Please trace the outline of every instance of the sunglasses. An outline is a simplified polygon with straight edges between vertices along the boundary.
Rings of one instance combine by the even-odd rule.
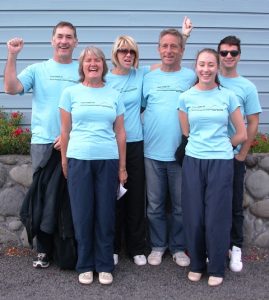
[[[129,54],[135,56],[136,54],[135,50],[131,49],[131,50],[125,48],[121,48],[117,50],[117,53],[121,53],[121,54],[125,55]]]
[[[237,50],[230,50],[232,51],[222,50],[224,51],[220,51],[219,54],[223,57],[225,57],[230,53],[231,56],[234,57],[238,56],[239,55],[239,51]]]

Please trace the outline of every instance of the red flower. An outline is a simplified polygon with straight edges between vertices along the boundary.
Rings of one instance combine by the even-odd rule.
[[[17,112],[13,112],[12,111],[11,116],[13,119],[18,119],[16,118],[21,117],[21,114]]]
[[[20,127],[19,127],[12,133],[16,136],[18,136],[23,133],[23,129]]]

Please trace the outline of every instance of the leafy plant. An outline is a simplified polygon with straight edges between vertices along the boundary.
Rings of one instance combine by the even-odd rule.
[[[25,127],[25,129],[20,126],[24,115],[20,112],[13,112],[9,114],[0,110],[0,155],[5,154],[30,154],[30,147],[31,133],[29,129]]]
[[[252,143],[250,151],[252,153],[269,153],[269,135],[265,133],[258,133],[256,136],[256,137]]]

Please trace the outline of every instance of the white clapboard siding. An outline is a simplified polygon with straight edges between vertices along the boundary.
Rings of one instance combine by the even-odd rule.
[[[77,59],[80,52],[84,47],[93,44],[103,49],[110,65],[111,45],[118,35],[125,34],[133,36],[139,44],[141,65],[151,64],[159,60],[158,52],[156,51],[159,32],[164,28],[171,27],[181,27],[182,19],[186,15],[191,18],[195,27],[187,43],[182,64],[193,69],[196,52],[205,47],[211,47],[216,48],[219,40],[228,35],[236,35],[241,38],[242,46],[241,62],[238,69],[240,74],[251,80],[257,87],[263,111],[260,117],[260,124],[259,129],[264,132],[269,132],[269,0],[191,0],[187,1],[171,0],[138,0],[134,1],[112,0],[48,0],[44,1],[28,0],[19,1],[15,0],[1,1],[0,10],[0,108],[9,111],[14,111],[18,110],[24,113],[24,125],[29,126],[31,121],[31,93],[21,96],[10,96],[3,93],[3,75],[6,57],[6,41],[12,37],[18,36],[23,38],[25,42],[24,50],[18,56],[17,68],[18,72],[30,64],[50,58],[52,54],[50,42],[52,29],[55,24],[62,20],[71,21],[77,28],[79,44],[74,53],[74,59]]]

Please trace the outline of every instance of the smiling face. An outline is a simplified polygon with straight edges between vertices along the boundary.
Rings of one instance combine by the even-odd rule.
[[[104,67],[102,58],[95,55],[94,53],[89,52],[85,55],[82,66],[82,70],[83,72],[85,77],[84,81],[87,82],[103,82],[102,76],[103,74]]]
[[[163,71],[176,71],[180,69],[181,57],[182,59],[183,52],[183,48],[180,40],[177,36],[170,34],[166,34],[162,37],[161,37],[158,50],[159,50],[160,55],[162,62],[162,67],[161,67]]]
[[[74,30],[67,26],[62,26],[64,27],[58,27],[55,32],[55,33],[52,38],[51,44],[54,49],[54,54],[53,56],[54,60],[60,63],[70,63],[72,60],[72,54],[74,49],[77,45],[77,40],[74,34]]]
[[[219,54],[220,61],[220,65],[221,69],[226,69],[224,70],[230,71],[235,70],[240,59],[240,53],[237,45],[221,44],[220,47],[219,51],[220,55]],[[238,53],[238,55],[234,56],[232,56],[230,51],[237,51]],[[224,52],[228,51],[228,53],[225,57],[220,54]]]
[[[198,79],[198,87],[204,89],[209,89],[213,88],[217,86],[216,79],[216,78],[218,71],[218,58],[217,53],[215,53],[207,51],[202,51],[198,56],[196,62],[196,72]]]

